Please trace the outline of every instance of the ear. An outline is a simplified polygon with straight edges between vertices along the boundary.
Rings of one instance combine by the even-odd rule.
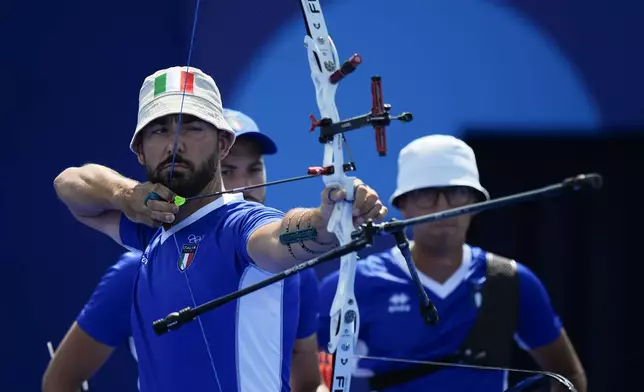
[[[474,204],[486,201],[486,199],[484,195],[482,194],[477,194],[474,198],[470,204]],[[471,217],[473,218],[478,215],[481,211],[477,211],[479,212],[470,213]]]
[[[231,148],[233,144],[233,136],[229,132],[225,131],[218,131],[218,143],[219,159],[222,160],[226,158],[229,153]]]
[[[139,141],[136,145],[135,149],[137,153],[137,158],[139,163],[143,166],[145,166],[146,162],[144,154],[143,155],[142,143]]]
[[[403,219],[408,219],[411,217],[407,210],[408,203],[408,199],[403,195],[397,198],[395,207],[400,211],[402,216],[403,216]]]

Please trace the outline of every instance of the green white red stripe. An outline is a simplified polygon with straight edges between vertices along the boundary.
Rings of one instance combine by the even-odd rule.
[[[183,71],[173,70],[156,77],[154,81],[154,96],[167,92],[179,92],[194,93],[194,73]]]
[[[187,269],[193,260],[195,256],[195,252],[192,252],[188,253],[182,253],[182,254],[179,260],[179,264],[178,266],[181,271],[183,271]]]

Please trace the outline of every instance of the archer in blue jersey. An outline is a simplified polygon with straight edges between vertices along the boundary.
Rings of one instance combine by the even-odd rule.
[[[289,391],[289,364],[297,329],[298,289],[297,277],[277,283],[202,315],[180,329],[161,336],[154,334],[151,323],[171,313],[231,293],[337,246],[335,235],[325,230],[335,202],[345,202],[346,192],[333,186],[323,189],[319,208],[296,208],[285,213],[243,199],[241,194],[214,195],[223,189],[220,168],[235,139],[235,133],[224,119],[219,91],[212,78],[195,68],[173,67],[146,77],[140,92],[139,119],[130,147],[146,170],[149,183],[139,183],[103,166],[93,164],[66,169],[53,181],[57,194],[79,221],[109,236],[122,245],[143,252],[133,289],[131,325],[138,358],[141,391],[211,390]],[[374,190],[356,180],[352,212],[355,224],[383,218],[387,211]],[[313,236],[296,243],[285,242],[281,235],[301,229],[313,229]],[[172,202],[178,194],[189,201],[180,208]],[[178,80],[190,80],[190,89],[184,91]],[[148,199],[151,193],[159,196],[162,200]]]
[[[397,247],[361,260],[356,272],[355,293],[361,317],[357,355],[418,361],[458,362],[475,365],[509,367],[513,340],[530,353],[543,370],[562,374],[575,383],[579,391],[586,391],[584,371],[541,282],[527,267],[465,243],[471,216],[465,216],[414,226],[411,248],[413,259],[426,292],[437,308],[440,320],[436,326],[428,327],[420,316],[419,302],[404,257]],[[390,202],[400,210],[405,219],[458,207],[489,198],[488,192],[480,184],[474,152],[462,141],[450,136],[434,135],[414,140],[400,152],[397,188]],[[501,392],[507,388],[507,372],[417,365],[410,363],[362,358],[357,362],[356,375],[368,377],[372,391],[400,391]],[[336,271],[321,282],[319,345],[324,348],[329,340],[329,313],[340,275]]]
[[[64,339],[56,351],[55,358],[49,365],[43,391],[67,389],[78,390],[80,384],[98,370],[119,345],[126,343],[136,361],[136,351],[132,341],[130,319],[132,300],[132,289],[141,258],[141,252],[125,252],[115,264],[109,267]],[[308,389],[313,382],[320,382],[317,373],[310,375],[301,373],[317,371],[316,363],[302,370],[301,361],[310,363],[311,359],[304,355],[297,359],[298,345],[303,346],[307,339],[314,338],[317,345],[317,327],[318,280],[314,270],[308,269],[299,273],[299,310],[294,355],[291,366],[299,367],[299,373],[292,374],[291,386],[295,391]],[[86,342],[87,338],[92,338],[95,342]]]
[[[115,348],[127,341],[128,347],[136,361],[136,351],[132,341],[130,319],[133,285],[141,258],[141,251],[123,253],[118,261],[108,269],[57,350],[46,372],[43,384],[43,392],[66,390],[78,390],[81,382],[99,370]],[[260,132],[255,122],[245,114],[231,109],[223,109],[226,119],[236,133],[236,141],[229,154],[222,162],[222,177],[227,188],[231,189],[267,182],[263,156],[277,153],[277,147],[270,137]],[[317,361],[317,325],[318,281],[314,270],[308,269],[299,273],[299,307],[296,337],[291,364],[291,388],[295,391],[312,391],[321,383]],[[244,199],[265,203],[265,188],[254,188],[244,192]]]

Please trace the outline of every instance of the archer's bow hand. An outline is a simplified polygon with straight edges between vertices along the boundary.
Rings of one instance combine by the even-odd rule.
[[[383,204],[377,192],[365,184],[357,178],[354,182],[354,192],[353,209],[352,213],[354,226],[357,227],[362,224],[371,221],[381,221],[386,216],[388,209]],[[329,221],[335,202],[345,201],[346,197],[346,191],[339,189],[335,186],[329,186],[323,190],[321,197],[322,200],[320,208],[320,214],[325,223]]]

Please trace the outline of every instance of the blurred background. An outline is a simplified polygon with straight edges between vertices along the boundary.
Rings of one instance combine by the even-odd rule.
[[[643,214],[638,189],[644,164],[644,55],[641,49],[643,4],[634,0],[507,0],[326,0],[322,4],[328,26],[343,61],[357,51],[365,62],[339,86],[337,101],[342,118],[362,114],[371,109],[370,75],[382,75],[385,102],[392,104],[392,112],[413,111],[414,122],[388,128],[389,156],[378,157],[372,130],[346,135],[360,177],[386,198],[394,191],[398,151],[411,140],[432,133],[453,134],[466,140],[477,153],[482,183],[496,197],[547,185],[579,173],[596,171],[604,175],[604,189],[599,193],[577,194],[481,213],[473,224],[470,243],[524,262],[542,279],[585,366],[591,391],[616,391],[638,382],[643,349],[638,313],[641,309]],[[53,191],[52,180],[65,167],[91,162],[104,164],[140,180],[145,174],[127,147],[136,122],[138,92],[143,79],[158,69],[187,64],[196,0],[20,2],[11,0],[3,2],[0,18],[3,86],[2,104],[5,144],[0,194],[5,215],[2,236],[0,386],[1,391],[37,391],[49,357],[45,343],[50,340],[57,345],[109,265],[116,261],[122,249],[105,237],[83,227],[73,219]],[[308,130],[308,113],[318,114],[303,40],[305,32],[298,1],[237,1],[201,0],[191,64],[212,75],[222,91],[224,106],[246,112],[279,144],[279,154],[267,158],[269,181],[304,174],[307,167],[322,163],[322,147]],[[90,383],[94,391],[136,391],[135,364],[124,344]],[[321,181],[312,180],[268,188],[267,204],[282,209],[318,203]],[[519,352],[515,366],[529,368],[535,365]],[[319,267],[319,277],[338,267],[337,262]]]

